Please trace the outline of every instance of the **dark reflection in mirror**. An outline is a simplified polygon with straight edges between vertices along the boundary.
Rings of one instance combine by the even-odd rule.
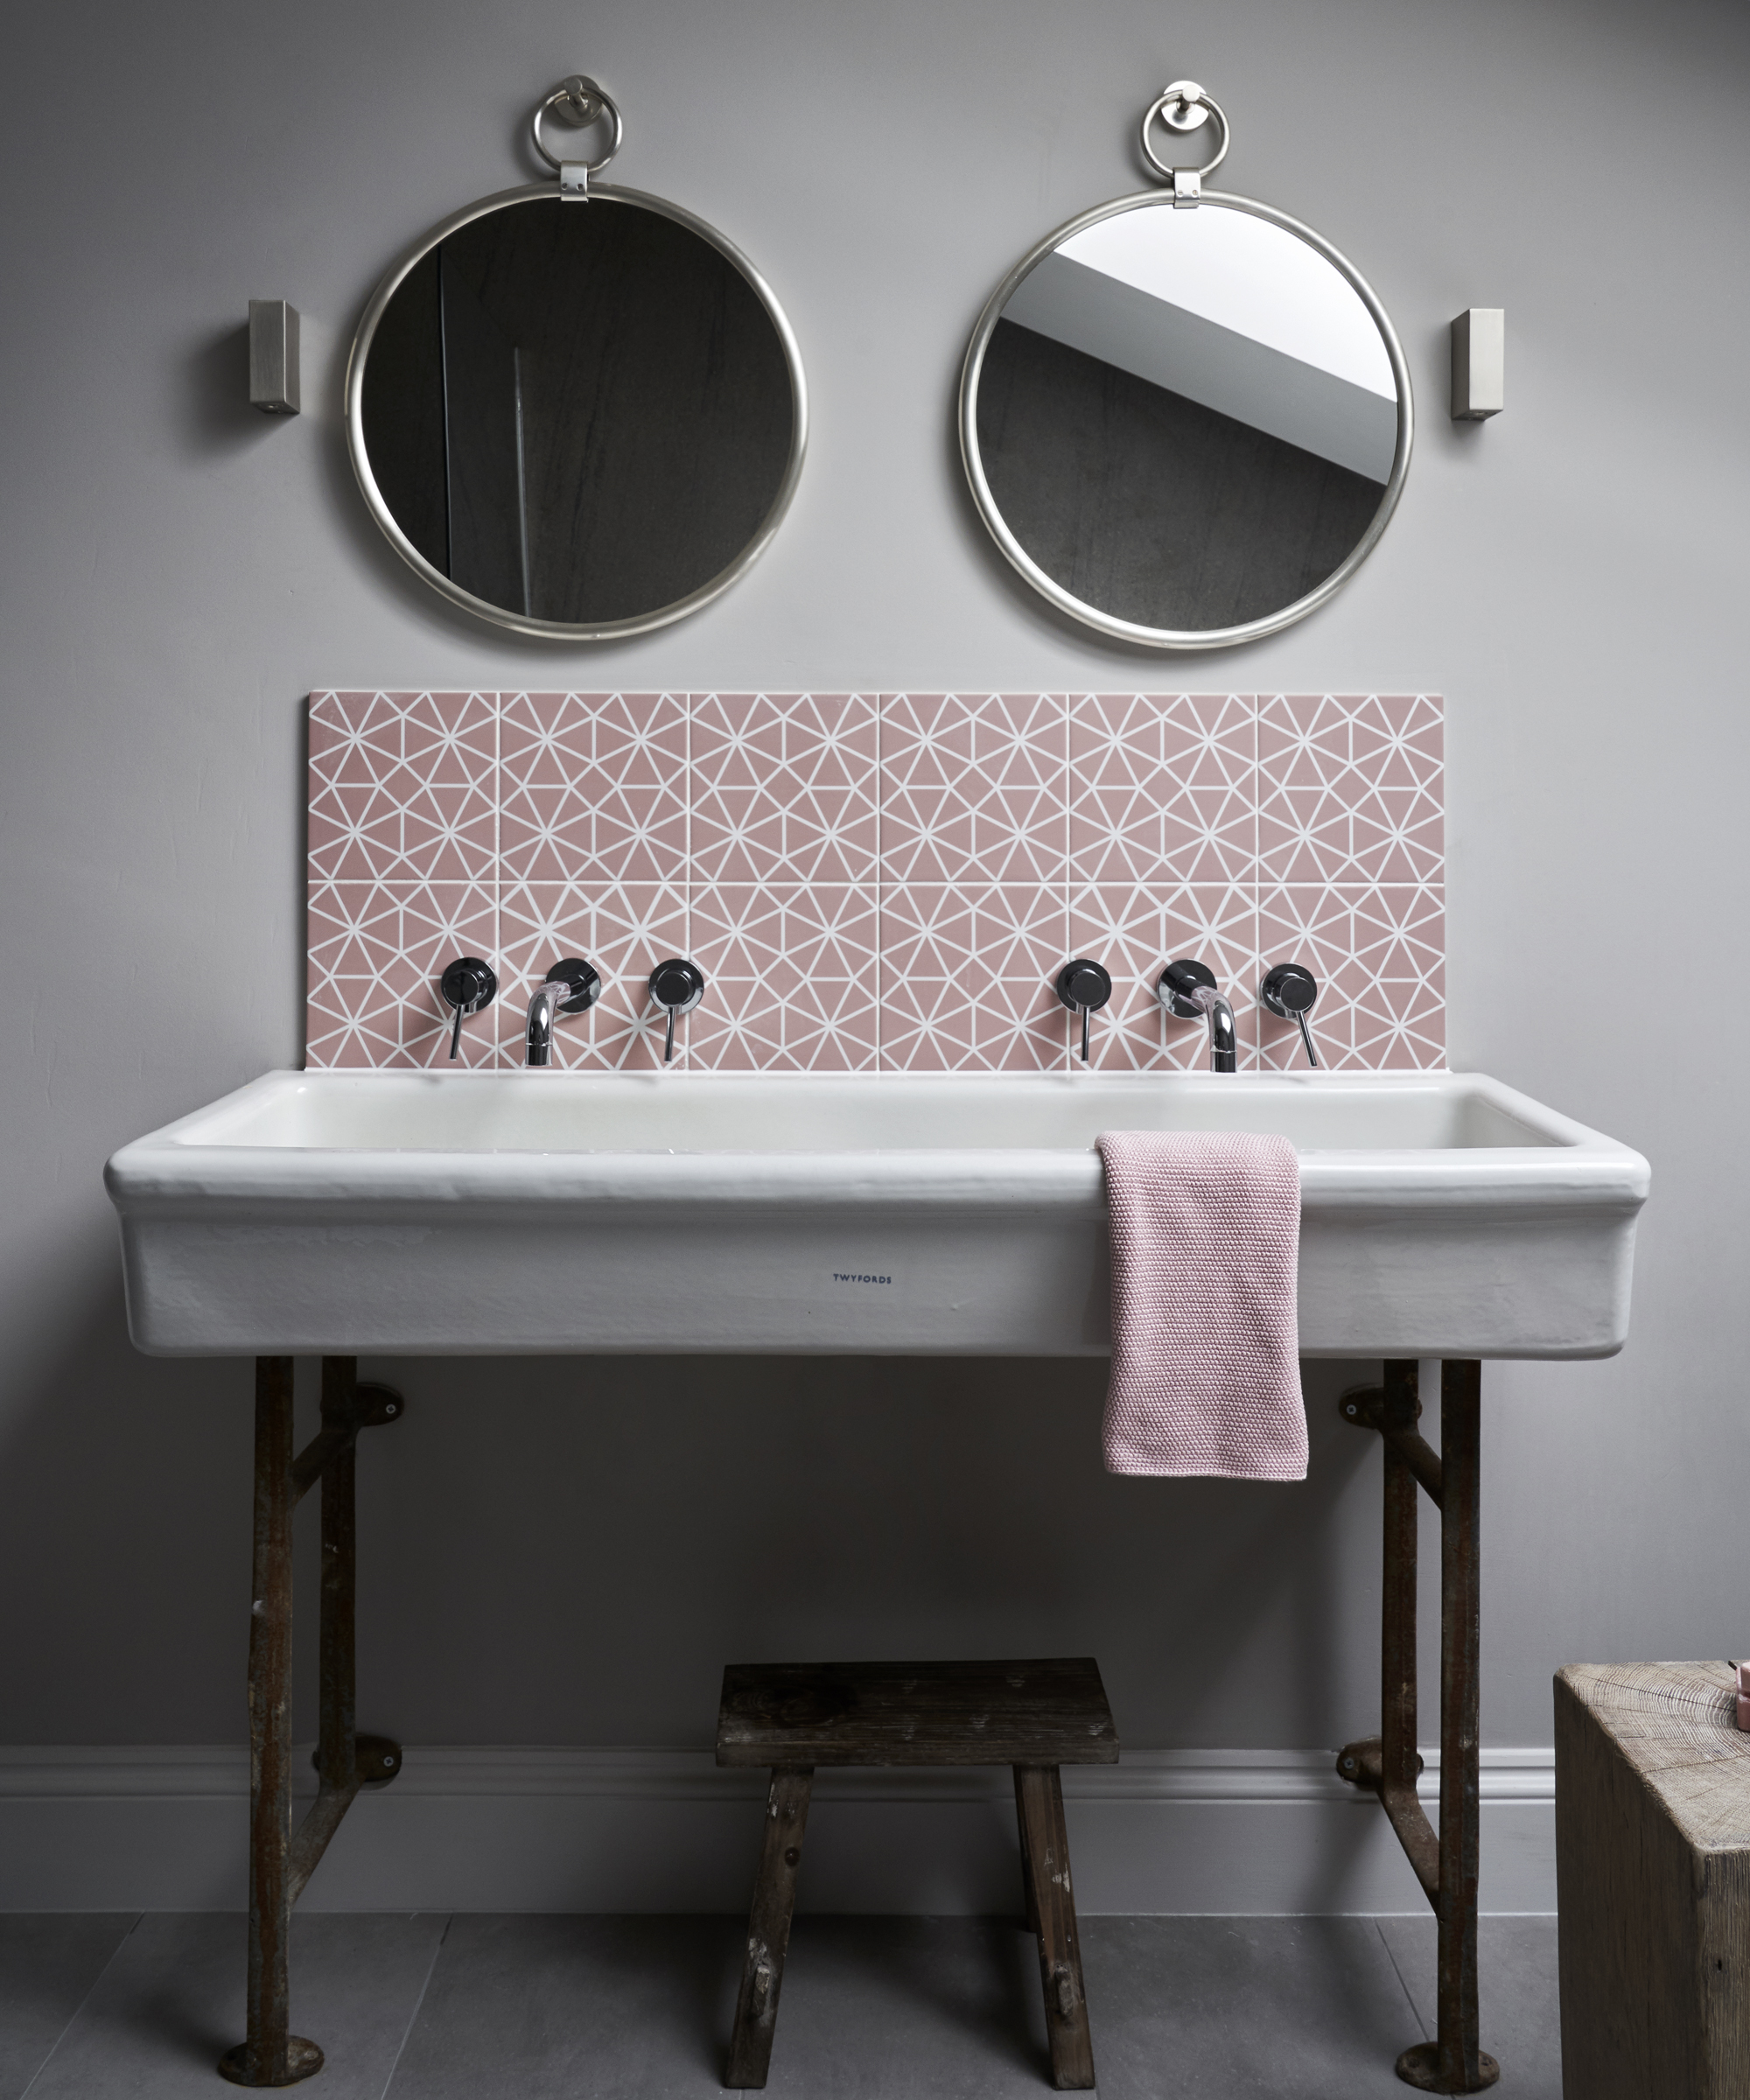
[[[764,524],[786,480],[797,413],[784,346],[766,305],[732,261],[698,233],[647,206],[599,196],[585,203],[534,198],[489,213],[452,233],[409,271],[381,315],[362,374],[360,407],[365,450],[382,499],[412,548],[461,589],[507,612],[551,622],[593,626],[640,617],[691,596],[732,565]]]
[[[984,349],[973,407],[978,461],[999,519],[1034,564],[1081,606],[1150,630],[1191,635],[1268,620],[1315,592],[1350,558],[1378,517],[1391,480],[1400,422],[1396,383],[1382,332],[1354,284],[1326,256],[1282,226],[1210,203],[1184,213],[1153,202],[1100,219],[1046,253],[1011,291]]]

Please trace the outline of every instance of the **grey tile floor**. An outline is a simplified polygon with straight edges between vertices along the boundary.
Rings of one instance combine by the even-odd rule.
[[[293,2026],[327,2052],[311,2100],[553,2100],[562,2095],[655,2100],[716,2094],[736,1986],[742,1923],[729,1917],[309,1914],[293,1922]],[[1104,2100],[1358,2100],[1404,2094],[1391,2068],[1398,2050],[1432,2034],[1434,1933],[1432,1918],[1094,1918],[1083,1921],[1084,1966]],[[1008,1920],[802,1917],[795,1926],[768,2092],[779,2100],[1036,2100],[1049,2090],[1032,1942]],[[0,2100],[219,2100],[216,2056],[242,2034],[243,1920],[232,1914],[0,1917]],[[1560,2100],[1554,1919],[1485,1918],[1480,1928],[1484,2043],[1502,2063],[1502,2100]]]

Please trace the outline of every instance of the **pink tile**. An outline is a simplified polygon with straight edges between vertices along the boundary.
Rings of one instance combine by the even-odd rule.
[[[504,879],[514,881],[678,883],[687,879],[688,728],[684,696],[661,693],[522,693],[502,696],[500,737],[502,789],[500,834]]]
[[[1259,879],[1267,882],[1431,882],[1444,878],[1443,709],[1432,696],[1272,696],[1262,702],[1259,724]]]
[[[1309,1018],[1320,1055],[1333,1069],[1442,1069],[1446,1062],[1444,993],[1444,890],[1439,885],[1340,886],[1295,885],[1265,889],[1260,903],[1260,948],[1265,968],[1282,962],[1299,962],[1318,978],[1321,992]],[[1269,1015],[1259,1015],[1261,1061],[1275,1068],[1294,1068],[1305,1061],[1298,1029]]]
[[[881,700],[880,766],[880,860],[884,883],[1050,884],[1066,880],[1068,864],[1067,702],[1062,695],[888,695]]]
[[[881,1063],[883,1070],[1055,1070],[1065,1065],[1070,1017],[1056,999],[1053,980],[1069,955],[1064,893],[1055,886],[1011,884],[980,887],[921,885],[884,886],[880,897]]]
[[[695,694],[690,696],[692,878],[695,882],[864,882],[874,879],[878,840],[878,722],[873,697],[853,695]]]
[[[493,880],[497,856],[497,696],[480,693],[329,693],[312,696],[309,728],[309,869],[311,880]]]
[[[460,883],[314,883],[308,897],[306,1064],[309,1068],[405,1068],[447,1065],[452,1012],[442,999],[438,983],[449,962],[471,956],[494,964],[498,944],[496,905],[491,886]],[[471,1067],[493,1061],[494,1030],[490,1012],[464,1021],[459,1061]]]
[[[872,1070],[878,1052],[877,914],[874,886],[723,883],[695,887],[690,900],[692,956],[708,978],[703,1004],[686,1022],[689,1063],[694,1070]]]
[[[649,999],[647,980],[657,962],[688,954],[688,915],[684,892],[678,885],[633,883],[573,884],[519,881],[504,886],[500,902],[500,949],[496,1054],[503,1065],[524,1062],[528,1003],[554,962],[576,957],[592,962],[604,982],[599,999],[585,1014],[559,1020],[553,1032],[554,1065],[572,1069],[652,1069],[662,1063],[662,1016]]]
[[[1152,986],[1173,955],[1210,961],[1236,1009],[1243,1059],[1278,1068],[1298,1059],[1298,1032],[1256,1009],[1256,982],[1270,962],[1303,960],[1324,985],[1314,1024],[1332,1064],[1417,1069],[1443,1063],[1442,707],[1432,696],[906,696],[482,694],[321,693],[311,698],[309,1054],[312,1066],[445,1062],[447,1016],[435,986],[445,962],[474,952],[499,970],[501,999],[464,1031],[465,1058],[521,1062],[527,997],[550,962],[572,953],[594,961],[607,985],[598,1007],[556,1032],[562,1064],[649,1068],[661,1051],[645,982],[655,961],[696,949],[713,988],[681,1036],[690,1062],[726,1068],[1060,1069],[1075,1026],[1051,989],[1063,961],[1087,953],[1112,970],[1117,992],[1094,1031],[1096,1060],[1116,1069],[1201,1066],[1206,1032],[1162,1016]]]
[[[1250,696],[1072,695],[1069,704],[1069,861],[1075,880],[1090,883],[1228,883],[1253,881],[1256,853],[1256,710]]]
[[[1256,914],[1252,887],[1238,884],[1172,885],[1109,884],[1078,886],[1071,891],[1068,929],[1073,954],[1102,962],[1114,980],[1110,1006],[1092,1018],[1089,1064],[1110,1069],[1208,1069],[1208,1023],[1179,1020],[1160,1005],[1156,987],[1167,962],[1188,958],[1207,963],[1235,1012],[1242,1066],[1255,1062],[1256,1035],[1251,1014],[1256,991]]]

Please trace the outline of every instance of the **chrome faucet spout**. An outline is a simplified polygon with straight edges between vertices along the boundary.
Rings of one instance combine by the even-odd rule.
[[[1208,987],[1200,987],[1190,996],[1208,1019],[1212,1071],[1217,1074],[1232,1074],[1237,1070],[1236,1020],[1228,1000]]]
[[[1189,958],[1168,963],[1158,980],[1157,993],[1162,1005],[1178,1019],[1189,1020],[1202,1016],[1208,1023],[1212,1072],[1234,1074],[1237,1069],[1236,1024],[1231,1005],[1217,989],[1214,974],[1205,964]]]
[[[532,996],[528,1008],[526,1042],[526,1064],[530,1067],[550,1067],[552,1055],[551,1039],[554,1017],[562,1000],[570,996],[570,986],[555,979],[542,984]]]
[[[552,1063],[552,1033],[555,1019],[587,1012],[600,995],[601,980],[594,967],[585,960],[575,957],[552,964],[545,980],[538,986],[529,1000],[526,1036],[526,1066],[533,1068],[547,1068]]]

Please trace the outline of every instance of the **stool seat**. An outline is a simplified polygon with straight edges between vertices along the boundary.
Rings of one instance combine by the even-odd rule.
[[[1117,1735],[1095,1661],[1074,1659],[730,1666],[724,1673],[715,1754],[720,1767],[770,1767],[772,1776],[742,1981],[725,2081],[730,2088],[760,2089],[766,2082],[814,1770],[820,1767],[1011,1765],[1013,1769],[1027,1923],[1037,1937],[1054,2084],[1061,2089],[1091,2089],[1094,2070],[1076,1928],[1059,1768],[1064,1763],[1112,1764],[1120,1757]]]
[[[724,1674],[716,1754],[719,1766],[907,1766],[1116,1763],[1119,1743],[1096,1662],[1086,1658],[1017,1662],[823,1663],[729,1667]]]

